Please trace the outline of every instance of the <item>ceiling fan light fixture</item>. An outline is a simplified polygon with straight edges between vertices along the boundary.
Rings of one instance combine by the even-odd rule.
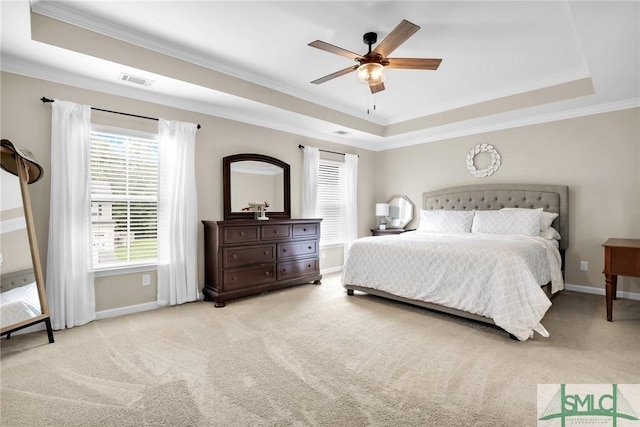
[[[383,72],[384,66],[378,63],[366,63],[359,66],[357,70],[356,75],[358,82],[362,84],[366,84],[370,86],[379,84],[384,81],[384,76]]]

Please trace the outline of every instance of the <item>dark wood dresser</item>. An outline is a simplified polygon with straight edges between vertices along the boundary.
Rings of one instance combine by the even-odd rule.
[[[319,259],[320,219],[272,219],[264,221],[249,219],[237,219],[221,221],[203,221],[204,227],[205,286],[203,290],[205,300],[215,300],[215,307],[224,307],[226,300],[260,293],[272,290],[312,282],[318,285],[322,278],[320,274]]]

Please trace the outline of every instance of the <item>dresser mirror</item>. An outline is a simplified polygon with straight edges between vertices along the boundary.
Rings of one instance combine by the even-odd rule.
[[[269,156],[257,154],[238,154],[223,158],[223,194],[224,220],[256,218],[256,214],[253,210],[252,205],[257,204],[265,204],[265,213],[268,218],[290,218],[290,165],[278,159]]]
[[[386,223],[388,228],[400,229],[404,228],[408,223],[412,221],[413,217],[414,204],[404,195],[394,195],[388,200],[389,208],[389,216],[386,217]]]
[[[50,344],[54,341],[42,272],[33,221],[28,184],[35,182],[42,176],[42,168],[32,160],[31,153],[17,149],[9,140],[3,140],[0,149],[1,156],[0,183],[1,188],[0,209],[0,273],[1,280],[0,305],[1,335],[10,338],[12,333],[41,322],[45,323]]]

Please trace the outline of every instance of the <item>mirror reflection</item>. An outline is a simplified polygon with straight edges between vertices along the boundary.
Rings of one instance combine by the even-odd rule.
[[[290,218],[291,211],[290,192],[290,165],[278,159],[266,155],[251,153],[244,153],[223,157],[223,211],[225,220],[246,219]]]
[[[397,195],[392,197],[388,200],[389,208],[389,216],[386,217],[387,226],[391,228],[404,228],[413,218],[413,211],[414,205],[405,195]]]
[[[257,161],[239,161],[231,164],[231,212],[238,212],[246,211],[249,207],[249,203],[262,203],[266,202],[267,208],[267,213],[271,211],[278,212],[284,211],[284,172],[283,168],[268,163]]]
[[[0,304],[0,319],[2,329],[12,325],[40,315],[41,309],[32,261],[31,251],[27,231],[20,185],[18,177],[0,169],[0,184],[1,188],[0,209],[0,271],[1,281]]]

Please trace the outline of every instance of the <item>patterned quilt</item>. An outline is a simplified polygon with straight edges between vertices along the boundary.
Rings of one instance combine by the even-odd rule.
[[[564,288],[559,251],[551,241],[538,237],[514,235],[495,235],[468,233],[439,234],[415,231],[396,235],[360,238],[352,245],[343,269],[342,283],[381,290],[405,298],[433,303],[490,318],[500,327],[522,340],[532,337],[534,331],[545,337],[549,335],[540,322],[551,304],[541,287],[551,281],[553,294]]]
[[[41,314],[39,298],[36,283],[33,283],[15,288],[5,292],[0,293],[0,325],[2,328],[31,318]]]

